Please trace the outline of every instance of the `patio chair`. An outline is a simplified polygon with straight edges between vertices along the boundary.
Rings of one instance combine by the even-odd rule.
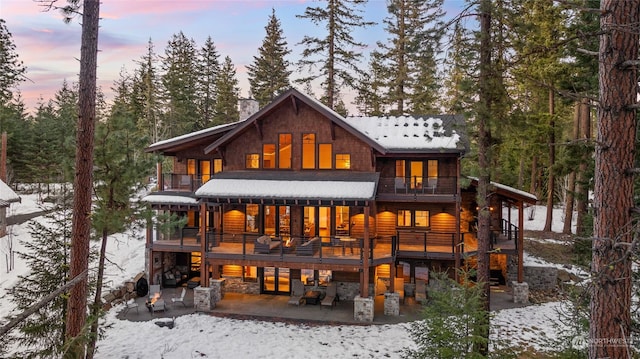
[[[181,303],[186,309],[186,303],[185,305],[184,300],[186,293],[186,288],[183,287],[182,290],[181,294],[179,297],[175,297],[171,298],[172,303]]]
[[[395,180],[394,185],[395,183],[395,193],[404,193],[406,192],[406,188],[405,179],[402,177],[396,177]]]
[[[305,291],[304,284],[298,279],[293,279],[292,281],[291,296],[288,302],[288,304],[294,304],[298,307],[303,300],[303,298]]]
[[[321,302],[321,306],[329,306],[333,308],[333,307],[336,303],[337,295],[337,288],[335,282],[333,282],[329,284],[327,288],[325,297],[323,298]]]
[[[139,308],[138,304],[135,300],[135,298],[131,298],[126,302],[126,306],[123,314],[126,316],[131,309],[135,308],[137,313],[139,313],[138,307]]]

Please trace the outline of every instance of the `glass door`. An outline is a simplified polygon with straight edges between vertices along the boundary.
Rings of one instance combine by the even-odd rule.
[[[266,267],[263,269],[263,273],[261,293],[265,294],[288,295],[290,294],[290,271],[288,268]]]

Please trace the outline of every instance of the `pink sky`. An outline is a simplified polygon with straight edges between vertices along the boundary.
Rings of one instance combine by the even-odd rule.
[[[99,40],[98,71],[98,83],[107,98],[111,98],[111,87],[123,68],[132,73],[137,66],[136,62],[145,54],[148,41],[152,39],[156,54],[162,55],[167,42],[174,35],[181,31],[189,38],[193,38],[199,48],[210,35],[221,57],[230,56],[236,68],[242,96],[249,96],[245,65],[251,63],[265,35],[264,28],[273,7],[281,22],[285,37],[292,52],[288,60],[296,62],[302,50],[297,44],[304,35],[320,35],[321,30],[307,20],[295,18],[308,6],[321,5],[307,0],[107,0],[102,2]],[[59,13],[55,11],[45,12],[38,2],[31,0],[1,0],[0,5],[0,17],[4,19],[17,49],[17,53],[27,68],[28,80],[20,85],[21,95],[28,110],[33,111],[40,99],[49,100],[62,86],[63,80],[72,83],[77,81],[81,29],[79,18],[65,25]],[[381,23],[386,13],[385,0],[370,0],[366,8],[367,20],[379,22],[377,26],[354,34],[357,40],[372,45],[377,41],[386,38]],[[450,0],[455,5],[463,0]],[[66,0],[57,0],[61,4],[66,4]],[[354,96],[348,93],[344,97]]]

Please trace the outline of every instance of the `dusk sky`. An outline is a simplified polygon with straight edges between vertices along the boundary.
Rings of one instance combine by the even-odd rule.
[[[249,96],[249,85],[246,74],[246,65],[251,63],[265,36],[265,27],[273,7],[281,23],[285,38],[292,52],[287,59],[296,63],[302,50],[298,44],[304,35],[324,37],[324,29],[305,19],[295,18],[309,6],[320,6],[321,3],[303,0],[103,0],[100,9],[101,18],[100,23],[98,65],[98,84],[109,100],[113,83],[123,68],[131,73],[138,66],[136,62],[145,54],[149,38],[153,42],[156,54],[162,55],[169,39],[181,31],[200,48],[208,36],[212,37],[222,61],[225,56],[230,56],[236,68],[241,97]],[[0,17],[5,20],[19,56],[27,68],[27,80],[20,85],[21,94],[28,111],[33,111],[40,99],[49,100],[62,86],[64,80],[71,84],[78,81],[81,26],[79,17],[68,24],[63,23],[61,15],[56,11],[45,12],[36,0],[0,0]],[[353,34],[356,40],[372,46],[379,40],[384,41],[387,37],[383,29],[382,21],[386,14],[386,0],[369,0],[363,14],[367,21],[376,21],[377,25]],[[448,12],[453,13],[463,5],[463,0],[445,0]],[[355,94],[345,93],[345,103]],[[66,4],[66,0],[58,0],[58,4]]]

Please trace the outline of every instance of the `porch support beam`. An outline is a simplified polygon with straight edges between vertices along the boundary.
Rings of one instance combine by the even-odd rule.
[[[200,278],[201,279],[200,284],[201,286],[205,287],[208,282],[208,277],[209,272],[207,268],[206,253],[206,211],[207,207],[205,202],[200,202],[200,241],[201,246],[200,253],[201,253]]]
[[[157,171],[158,187],[158,191],[163,191],[164,189],[164,183],[162,163],[161,161],[158,161],[156,171]]]
[[[370,247],[369,230],[369,225],[370,207],[366,206],[364,209],[364,234],[363,255],[362,253],[363,260],[362,264],[361,291],[360,295],[363,299],[369,297],[369,277],[370,273],[369,262]]]
[[[523,244],[524,232],[523,228],[524,220],[524,210],[523,212],[524,202],[519,200],[517,204],[518,208],[518,223],[519,225],[517,243],[518,243],[517,247],[518,257],[518,272],[517,277],[518,283],[522,283],[524,281],[523,260]]]
[[[145,248],[148,261],[147,265],[148,267],[149,278],[147,278],[150,284],[152,279],[154,275],[153,270],[154,265],[152,241],[153,239],[153,223],[151,219],[147,219],[146,236],[146,248]]]

